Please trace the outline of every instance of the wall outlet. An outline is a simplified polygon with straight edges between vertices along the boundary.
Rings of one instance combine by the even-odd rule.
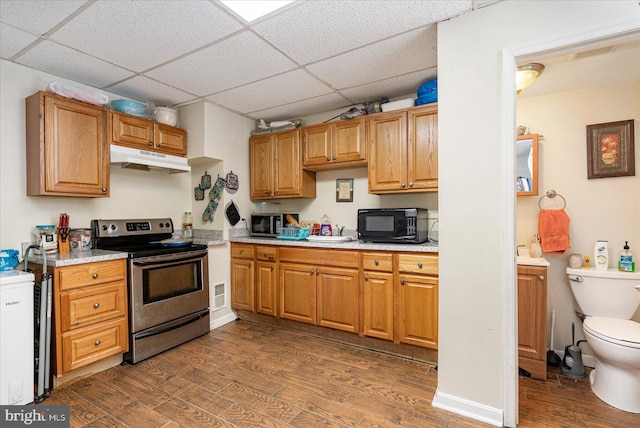
[[[23,379],[17,379],[10,382],[8,386],[9,388],[9,405],[18,403],[22,401],[23,397]]]

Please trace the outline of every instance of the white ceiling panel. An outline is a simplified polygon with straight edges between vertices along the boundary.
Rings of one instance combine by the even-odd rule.
[[[143,76],[136,76],[132,78],[104,89],[127,98],[131,98],[141,102],[145,102],[149,101],[153,103],[157,106],[170,106],[175,104],[184,103],[197,99],[197,97],[193,95]]]
[[[207,97],[211,101],[228,107],[234,110],[243,112],[260,110],[302,100],[303,99],[331,93],[331,89],[316,80],[303,70],[296,70],[261,81],[246,85]]]
[[[283,106],[265,109],[263,110],[250,112],[251,116],[260,119],[264,119],[269,122],[274,121],[294,119],[300,117],[314,114],[320,112],[324,112],[352,105],[350,101],[335,93],[325,95],[292,103]]]
[[[296,65],[264,41],[251,32],[246,31],[197,52],[147,73],[150,77],[201,96],[205,96],[273,75],[294,69]]]
[[[201,0],[179,1],[142,1],[121,0],[117,1],[101,1],[93,4],[62,28],[52,35],[52,39],[128,69],[139,72],[149,69],[221,38],[241,28],[240,24],[209,2]]]
[[[430,69],[391,78],[359,86],[341,90],[341,92],[355,103],[363,103],[381,99],[382,97],[393,98],[406,95],[415,98],[417,97],[417,90],[424,82],[437,78],[437,71],[435,67]]]
[[[337,89],[341,89],[372,82],[432,67],[437,64],[435,25],[406,33],[317,63],[312,64],[307,66],[308,70],[319,78],[328,82]]]
[[[45,70],[49,73],[95,87],[100,88],[131,76],[131,72],[56,43],[45,40],[39,43],[15,61],[18,63],[39,70]]]
[[[338,7],[335,1],[322,1],[306,2],[255,26],[256,31],[281,49],[288,55],[301,64],[306,64],[323,59],[429,24],[471,9],[472,1],[364,1],[342,1]]]
[[[70,0],[42,1],[20,0],[2,0],[0,3],[0,19],[1,21],[30,32],[36,35],[43,35],[76,11],[88,1],[84,0]]]
[[[20,51],[39,38],[31,34],[15,28],[3,23],[0,23],[0,57],[5,58],[10,58],[17,54]]]

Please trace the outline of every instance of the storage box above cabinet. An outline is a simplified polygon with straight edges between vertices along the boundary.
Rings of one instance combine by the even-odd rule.
[[[183,129],[163,124],[142,118],[114,111],[110,112],[111,117],[112,131],[111,142],[114,144],[157,152],[177,156],[186,157],[187,153],[187,132]]]
[[[108,112],[106,108],[70,99],[54,94],[40,91],[26,99],[26,142],[27,172],[27,195],[32,196],[40,195],[86,197],[109,197],[109,168]]]

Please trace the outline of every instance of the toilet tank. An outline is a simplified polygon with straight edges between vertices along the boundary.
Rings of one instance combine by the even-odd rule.
[[[588,316],[602,316],[623,319],[630,319],[634,314],[640,304],[640,272],[621,272],[613,268],[602,270],[581,268],[577,269],[567,268],[566,271],[573,294],[579,307],[579,311]]]

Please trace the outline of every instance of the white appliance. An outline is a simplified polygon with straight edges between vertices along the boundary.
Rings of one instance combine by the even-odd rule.
[[[9,271],[0,271],[0,405],[23,405],[34,401],[34,274],[10,269]]]

